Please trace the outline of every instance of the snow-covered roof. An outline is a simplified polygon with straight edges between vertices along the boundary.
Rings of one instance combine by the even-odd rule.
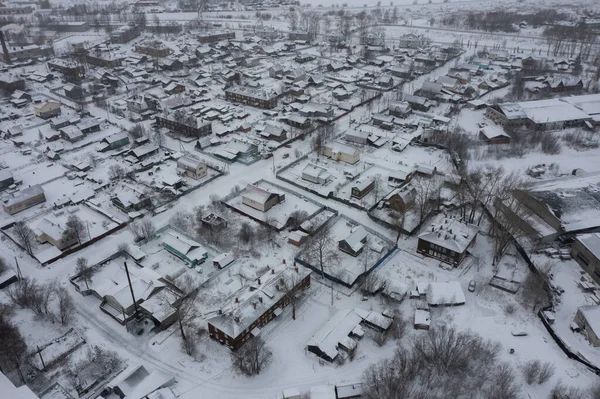
[[[594,172],[573,176],[563,177],[539,182],[532,185],[528,191],[530,195],[547,206],[560,221],[565,231],[576,231],[594,227],[600,226],[600,172]]]
[[[357,252],[363,248],[364,244],[363,242],[367,236],[367,232],[363,226],[355,226],[351,231],[349,235],[341,241],[345,241],[350,248],[355,252]]]
[[[361,397],[363,393],[363,383],[361,382],[345,385],[336,385],[337,398],[340,399],[352,398]]]
[[[577,240],[589,251],[593,254],[596,259],[600,259],[600,233],[590,233],[588,234],[584,234],[577,236]]]
[[[23,385],[19,387],[15,387],[9,379],[2,373],[0,373],[0,392],[2,392],[2,396],[7,398],[14,399],[39,399],[39,397],[33,393],[27,385]]]
[[[432,222],[426,231],[420,234],[418,238],[427,242],[438,245],[457,253],[463,253],[471,243],[475,237],[478,231],[478,227],[474,225],[464,223],[460,220],[440,213]]]
[[[188,170],[195,170],[200,166],[204,164],[202,161],[192,158],[188,156],[181,156],[177,161],[177,167],[180,168]]]
[[[167,245],[174,249],[178,252],[184,255],[193,260],[203,258],[207,252],[200,244],[184,236],[171,231],[170,231],[162,236],[162,242]]]
[[[311,338],[307,343],[308,346],[318,347],[320,351],[332,359],[336,358],[338,354],[338,344],[347,338],[354,328],[362,322],[362,318],[352,309],[347,309],[339,311],[324,324]]]
[[[126,369],[121,373],[112,381],[107,385],[110,387],[118,387],[120,391],[124,394],[127,399],[141,399],[145,398],[150,394],[158,389],[172,385],[176,381],[175,377],[164,372],[146,368],[144,365],[138,365],[134,364]]]
[[[158,146],[151,144],[147,144],[136,148],[132,150],[133,155],[137,158],[139,158],[153,152],[158,150]]]
[[[145,194],[134,186],[125,183],[120,186],[120,191],[113,193],[113,197],[119,200],[123,206],[127,208],[138,203],[145,198]]]
[[[340,153],[352,156],[358,155],[360,152],[358,149],[348,145],[342,143],[334,142],[329,142],[325,144],[325,147],[330,149],[332,153]]]
[[[414,321],[414,325],[417,326],[429,326],[431,322],[430,313],[429,311],[421,309],[417,309],[415,310]]]
[[[218,264],[222,267],[224,267],[228,265],[234,261],[235,259],[231,253],[223,253],[213,258],[213,263]]]
[[[595,336],[600,337],[600,305],[590,305],[588,306],[583,306],[577,309],[584,317],[587,323],[592,330]]]
[[[44,194],[43,188],[39,185],[35,185],[30,187],[22,189],[19,191],[13,194],[13,196],[8,198],[5,203],[5,206],[9,206],[15,204],[20,203],[36,196],[40,194]]]
[[[274,194],[278,194],[257,186],[249,184],[247,185],[242,194],[243,197],[255,202],[264,203],[268,200],[270,196]]]
[[[492,139],[500,137],[510,137],[504,130],[496,126],[487,125],[480,129],[480,132],[488,139]]]
[[[335,387],[330,385],[322,385],[320,386],[312,386],[310,389],[310,399],[336,399]]]
[[[128,136],[126,132],[120,132],[111,135],[104,138],[104,142],[105,141],[110,144],[113,143],[117,142],[123,139],[128,138]]]
[[[279,287],[280,281],[295,281],[300,282],[310,274],[310,270],[303,268],[295,269],[285,268],[285,269],[273,272],[269,270],[258,278],[253,284],[243,287],[232,295],[234,296],[231,300],[231,304],[224,307],[221,314],[208,320],[208,322],[232,338],[236,338],[256,320],[266,312],[286,294],[286,291]]]
[[[319,179],[326,179],[330,176],[329,172],[324,168],[310,163],[305,166],[305,167],[302,171],[303,176],[312,177],[310,178]]]
[[[36,231],[37,235],[45,234],[55,240],[60,240],[66,230],[58,224],[54,223],[46,218],[44,217],[38,224],[36,227]]]
[[[449,282],[429,282],[426,289],[427,301],[430,305],[462,305],[467,301],[459,281],[451,281]]]

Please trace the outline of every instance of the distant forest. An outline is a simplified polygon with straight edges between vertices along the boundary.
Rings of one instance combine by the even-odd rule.
[[[463,14],[452,14],[441,19],[442,25],[457,27],[464,27],[468,29],[474,29],[487,31],[512,32],[518,31],[520,23],[525,22],[531,27],[538,27],[544,25],[550,25],[560,21],[566,20],[566,16],[551,9],[547,9],[528,14],[500,11],[478,12],[469,12],[466,16]]]

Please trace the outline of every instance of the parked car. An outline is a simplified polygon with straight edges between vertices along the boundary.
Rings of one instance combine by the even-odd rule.
[[[289,153],[284,153],[282,157],[283,159],[287,159],[289,157]]]
[[[476,282],[473,280],[472,279],[469,283],[468,287],[468,291],[470,292],[474,292],[476,287]]]

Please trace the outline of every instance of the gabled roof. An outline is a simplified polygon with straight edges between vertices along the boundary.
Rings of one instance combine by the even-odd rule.
[[[362,242],[366,239],[368,233],[363,226],[357,226],[352,229],[350,233],[345,239],[341,240],[345,242],[354,252],[358,252],[366,245]]]

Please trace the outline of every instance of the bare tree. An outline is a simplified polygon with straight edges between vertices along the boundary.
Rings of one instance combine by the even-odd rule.
[[[199,315],[196,303],[198,290],[193,278],[186,274],[177,284],[178,288],[185,294],[173,305],[176,311],[182,342],[182,347],[189,356],[193,355],[196,349],[197,337],[197,332],[198,328],[195,325],[195,321]]]
[[[86,226],[82,220],[76,215],[70,215],[67,219],[66,224],[66,228],[62,234],[68,236],[72,234],[76,236],[79,244],[81,244],[83,239],[87,236]]]
[[[289,11],[285,15],[288,20],[289,26],[290,31],[294,32],[298,30],[298,22],[299,24],[298,17],[298,13],[297,13],[295,8],[294,7],[290,7]]]
[[[165,134],[159,129],[157,129],[154,134],[153,137],[154,144],[160,147],[162,147],[165,143]]]
[[[240,226],[237,236],[242,243],[247,244],[254,240],[255,231],[254,230],[251,225],[247,222],[243,222]]]
[[[487,399],[520,399],[520,389],[515,380],[515,375],[513,370],[507,363],[502,363],[494,369],[495,371],[491,377],[491,384],[483,390],[484,396]]]
[[[430,178],[416,178],[411,181],[411,184],[415,187],[416,193],[415,202],[419,215],[419,224],[422,223],[430,212],[437,208],[439,197],[439,191],[441,187],[439,180],[434,177]]]
[[[530,272],[521,287],[522,297],[526,305],[532,306],[532,311],[535,312],[537,307],[548,300],[548,293],[547,289],[550,279],[550,275],[552,272],[553,263],[548,263],[538,268],[537,272]]]
[[[140,221],[140,229],[141,235],[145,238],[143,239],[149,240],[154,238],[156,233],[156,229],[153,223],[150,219],[147,218]]]
[[[538,360],[533,360],[526,363],[523,368],[523,373],[525,381],[530,385],[537,381],[541,368],[541,362]]]
[[[321,269],[322,278],[325,278],[325,269],[329,264],[330,262],[334,262],[338,257],[336,250],[337,244],[333,239],[328,229],[323,229],[317,233],[308,243],[306,253],[311,263],[315,263]]]
[[[257,375],[267,366],[270,361],[272,354],[266,346],[265,342],[259,337],[253,337],[240,348],[232,352],[231,356],[233,365],[238,371],[250,376]]]
[[[21,368],[22,361],[26,355],[27,350],[27,346],[17,326],[4,319],[0,319],[0,365],[3,370],[14,366],[18,371],[22,382],[25,382]]]
[[[109,167],[108,174],[109,180],[113,181],[122,180],[126,175],[125,169],[119,165],[112,165]]]
[[[8,264],[7,263],[4,258],[0,257],[0,275],[1,275],[5,272],[9,270]]]
[[[75,309],[74,303],[66,288],[62,287],[56,287],[56,294],[58,309],[58,314],[61,324],[65,325],[69,324],[72,320],[74,315]]]
[[[7,291],[7,294],[11,301],[13,305],[18,306],[22,308],[30,308],[34,296],[34,292],[36,289],[36,285],[35,281],[26,277],[21,279],[17,283],[10,286]]]
[[[13,230],[17,241],[25,250],[29,255],[33,256],[33,250],[35,247],[35,234],[31,228],[26,224],[22,221],[18,221],[20,222],[16,222]]]
[[[307,212],[303,210],[296,210],[291,213],[286,224],[289,229],[295,230],[299,228],[300,226],[309,216]]]
[[[581,388],[577,387],[572,387],[574,386],[569,387],[563,384],[562,381],[559,381],[550,393],[549,399],[578,399],[585,398],[585,393]]]
[[[537,380],[538,384],[542,384],[549,380],[554,374],[555,370],[555,367],[553,363],[549,362],[544,362],[541,366]]]
[[[480,399],[489,399],[488,392],[501,392],[497,384],[504,383],[507,387],[503,391],[504,395],[493,395],[499,399],[517,399],[519,394],[518,386],[514,383],[514,374],[503,366],[500,378],[490,378],[489,369],[496,369],[500,347],[497,343],[487,341],[472,333],[459,332],[447,327],[429,329],[427,334],[415,337],[411,346],[399,346],[392,358],[383,360],[368,368],[363,377],[363,397],[370,399],[382,398],[391,399],[417,398],[421,399],[469,397]]]
[[[88,267],[88,262],[86,258],[80,257],[76,261],[76,267],[75,271],[76,275],[79,275],[79,279],[85,283],[87,289],[89,289],[89,283],[91,283],[94,272],[92,267]]]
[[[143,238],[143,234],[141,230],[141,226],[139,221],[134,221],[129,224],[129,229],[133,235],[136,242]]]
[[[291,271],[288,273],[284,273],[282,277],[280,278],[278,287],[282,290],[289,299],[292,307],[292,319],[296,320],[297,291],[297,287],[301,281],[299,273],[295,271]]]
[[[177,211],[169,220],[169,224],[180,230],[188,232],[191,226],[192,217],[189,213],[182,211]]]
[[[125,254],[129,253],[129,244],[125,242],[120,242],[117,247],[118,251],[121,255],[125,255]]]

